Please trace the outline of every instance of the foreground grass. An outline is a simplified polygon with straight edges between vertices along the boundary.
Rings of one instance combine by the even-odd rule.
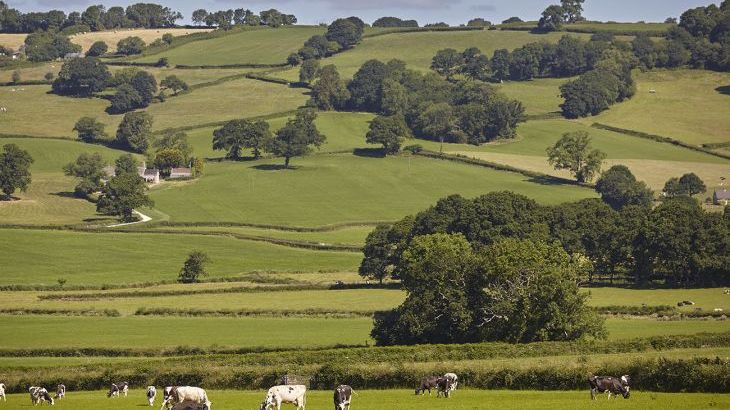
[[[372,344],[369,334],[372,327],[372,318],[349,318],[339,319],[317,318],[288,318],[266,317],[230,318],[209,317],[203,318],[169,317],[122,317],[116,318],[94,317],[16,316],[0,316],[0,327],[14,331],[0,334],[0,345],[7,349],[75,348],[81,347],[147,349],[160,349],[186,346],[206,348],[212,346],[244,348],[296,348]],[[651,320],[608,319],[609,339],[614,340],[664,335],[694,334],[704,332],[725,332],[730,330],[730,321],[682,321],[670,322]],[[271,298],[277,298],[277,294],[272,294]]]
[[[258,28],[246,28],[225,36],[213,39],[193,42],[156,54],[138,59],[139,62],[155,62],[162,57],[167,57],[172,65],[220,65],[243,64],[278,64],[285,63],[288,55],[297,51],[307,39],[316,34],[322,34],[326,29],[319,27],[282,27],[274,29],[264,27]]]
[[[62,231],[11,230],[0,230],[0,264],[3,268],[0,284],[54,284],[60,278],[68,279],[68,285],[113,283],[122,284],[175,279],[188,253],[195,249],[207,252],[211,259],[208,269],[212,277],[231,276],[256,270],[289,271],[307,271],[311,272],[337,270],[351,271],[356,269],[362,256],[358,253],[314,251],[222,237],[183,235],[107,233],[97,234]]]
[[[595,117],[586,118],[585,122],[597,122],[628,129],[669,137],[692,144],[717,143],[730,141],[730,135],[727,131],[730,127],[730,98],[720,91],[730,83],[730,74],[725,73],[686,69],[673,71],[655,71],[637,74],[637,94],[631,99],[623,103],[614,105],[607,111]]]
[[[466,389],[461,388],[450,399],[439,399],[434,396],[415,397],[412,390],[358,390],[353,399],[353,408],[371,410],[387,409],[420,410],[425,408],[434,410],[447,409],[468,410],[489,408],[529,410],[534,409],[583,409],[588,406],[598,409],[684,409],[706,409],[727,408],[730,404],[730,395],[677,393],[660,393],[633,391],[630,399],[626,400],[620,398],[609,402],[603,394],[598,401],[591,402],[589,391],[490,391]],[[132,410],[147,405],[144,391],[140,389],[132,389],[127,398],[107,399],[104,391],[90,392],[68,392],[67,397],[56,403],[55,408],[102,408],[112,410]],[[208,391],[210,399],[217,410],[248,408],[258,408],[265,395],[265,391]],[[307,404],[309,408],[329,408],[332,404],[332,393],[328,391],[310,391],[307,395]],[[31,404],[26,394],[9,395],[8,401],[3,407],[11,410],[23,408]],[[157,397],[156,406],[161,402],[161,397]]]
[[[557,203],[595,196],[590,190],[573,186],[553,186],[536,184],[522,175],[495,171],[451,162],[404,156],[400,157],[373,158],[350,155],[316,155],[292,160],[293,169],[279,169],[282,163],[280,159],[253,162],[208,164],[205,177],[195,183],[170,189],[154,190],[151,195],[160,211],[170,216],[170,221],[211,222],[247,222],[284,225],[316,226],[336,223],[397,220],[408,214],[420,211],[444,196],[457,193],[470,197],[496,190],[509,190],[530,196],[544,203]],[[197,198],[188,202],[183,198]]]

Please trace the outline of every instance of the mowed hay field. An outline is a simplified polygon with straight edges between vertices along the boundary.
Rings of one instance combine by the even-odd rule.
[[[2,284],[53,284],[60,278],[68,279],[68,285],[117,283],[123,278],[122,284],[176,279],[180,268],[189,252],[199,250],[208,253],[211,259],[207,269],[212,277],[234,276],[253,271],[292,271],[296,272],[339,271],[356,271],[362,255],[354,252],[315,251],[219,236],[121,233],[86,233],[63,231],[50,231],[3,229],[0,233],[0,244],[3,250],[0,254],[0,264],[3,268]]]
[[[325,28],[309,26],[271,28],[262,27],[238,29],[225,36],[208,40],[196,41],[155,54],[137,59],[138,62],[155,62],[162,57],[167,57],[172,65],[191,65],[195,66],[204,65],[214,66],[244,64],[285,64],[288,56],[302,47],[304,42],[313,35],[325,33]]]
[[[669,71],[660,70],[636,74],[637,92],[633,98],[625,102],[614,105],[607,111],[595,117],[591,117],[581,120],[587,123],[597,122],[617,127],[668,137],[688,143],[697,145],[712,143],[730,142],[730,96],[726,90],[730,83],[730,73],[725,73],[697,70],[683,70]]]
[[[366,410],[399,409],[404,410],[469,410],[491,408],[497,408],[505,410],[544,410],[583,409],[589,406],[596,409],[614,409],[618,407],[629,410],[659,409],[663,410],[682,409],[720,409],[730,407],[730,395],[710,394],[632,392],[631,398],[627,400],[620,399],[608,401],[603,395],[597,402],[590,402],[589,391],[487,391],[460,388],[450,399],[439,399],[434,396],[415,397],[412,390],[358,390],[352,401],[352,408]],[[145,391],[131,389],[128,398],[106,399],[106,391],[84,392],[68,392],[66,398],[57,402],[54,408],[64,409],[81,408],[98,408],[101,402],[106,410],[132,410],[147,405],[145,398]],[[208,390],[208,395],[217,410],[251,409],[258,407],[265,396],[266,391],[222,391]],[[309,391],[307,395],[307,408],[320,409],[332,407],[332,391]],[[31,405],[26,393],[9,395],[8,402],[2,407],[12,410],[24,408]],[[159,396],[155,406],[162,402]]]
[[[50,72],[56,77],[63,64],[62,62],[52,62],[48,63],[42,63],[34,64],[28,67],[10,70],[11,69],[4,69],[0,70],[0,83],[11,82],[13,73],[17,71],[20,73],[21,81],[45,81],[45,75]],[[10,87],[18,88],[18,86],[11,86]]]
[[[171,34],[176,37],[191,34],[211,31],[213,29],[207,28],[160,28],[156,29],[119,29],[110,31],[88,32],[81,34],[77,34],[70,37],[72,42],[81,46],[85,53],[95,41],[104,41],[109,47],[109,52],[115,52],[117,48],[117,43],[122,39],[133,36],[139,37],[148,44],[161,37],[166,34]]]
[[[18,50],[24,43],[27,34],[2,33],[0,33],[0,45],[11,48],[14,50]]]
[[[99,153],[110,163],[124,152],[95,145],[72,141],[26,138],[0,138],[0,146],[7,144],[15,144],[28,151],[34,160],[31,167],[32,182],[27,192],[17,192],[13,195],[21,200],[17,201],[0,201],[0,222],[14,224],[75,224],[90,219],[94,220],[98,218],[111,220],[111,218],[102,217],[95,212],[95,205],[87,201],[73,197],[73,191],[77,181],[73,178],[65,176],[62,169],[64,165],[74,161],[81,153]]]
[[[428,207],[444,196],[459,193],[470,198],[496,190],[510,190],[530,196],[544,203],[558,203],[596,196],[592,190],[573,186],[540,185],[519,174],[502,172],[456,163],[408,156],[379,158],[364,157],[350,154],[328,155],[324,154],[292,159],[293,170],[280,169],[284,161],[278,159],[244,162],[208,163],[205,178],[186,185],[156,189],[150,193],[156,208],[177,222],[240,222],[281,225],[314,226],[350,222],[393,221]],[[187,202],[185,198],[197,198]]]
[[[516,31],[498,31],[477,30],[469,31],[425,32],[397,33],[365,38],[359,45],[352,49],[321,61],[322,65],[332,64],[336,65],[342,77],[351,78],[363,63],[371,59],[377,59],[386,62],[392,59],[398,59],[406,62],[409,68],[424,71],[428,71],[433,57],[440,49],[451,48],[461,51],[470,47],[478,47],[484,53],[491,58],[495,50],[504,48],[510,50],[520,47],[527,43],[543,41],[556,42],[567,33],[551,33],[543,35],[537,35],[526,32]],[[299,67],[275,74],[275,76],[298,82]],[[576,36],[584,36],[580,34],[569,34]]]

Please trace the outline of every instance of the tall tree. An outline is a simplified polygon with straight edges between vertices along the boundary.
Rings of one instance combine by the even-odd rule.
[[[596,184],[596,190],[601,196],[604,202],[613,208],[618,210],[630,205],[637,205],[645,207],[650,207],[653,201],[653,193],[644,182],[639,181],[638,182],[627,166],[622,165],[615,165],[602,173]]]
[[[558,5],[550,5],[543,12],[541,17],[538,23],[538,29],[547,32],[556,31],[560,30],[565,22],[564,15],[564,11],[562,7]]]
[[[188,84],[175,75],[170,75],[163,79],[160,83],[161,88],[169,89],[173,91],[174,95],[177,95],[179,91],[183,91],[188,90],[189,87]]]
[[[547,149],[548,159],[549,163],[557,169],[564,169],[569,170],[579,183],[589,182],[600,171],[602,163],[606,156],[606,154],[598,150],[592,149],[590,145],[591,140],[587,132],[583,131],[565,133],[561,138],[554,146]]]
[[[135,152],[144,153],[149,147],[153,119],[151,115],[143,111],[138,112],[130,112],[124,115],[116,133],[117,141],[120,145]]]
[[[237,160],[241,158],[241,151],[245,148],[251,149],[255,159],[259,158],[262,152],[267,146],[271,137],[271,133],[268,122],[262,120],[254,121],[249,120],[233,120],[228,122],[221,128],[214,131],[213,146],[213,150],[223,150],[227,151],[226,158]]]
[[[82,117],[75,123],[73,130],[77,132],[79,140],[89,143],[97,142],[104,140],[108,137],[105,131],[105,125],[92,117]]]
[[[178,282],[187,284],[192,283],[196,283],[201,276],[207,276],[208,274],[205,269],[205,264],[210,262],[209,256],[205,253],[201,251],[192,251],[186,260],[178,276]]]
[[[582,14],[583,8],[582,4],[586,1],[584,0],[561,0],[561,3],[564,14],[565,21],[569,23],[574,23],[583,19]]]
[[[64,63],[55,81],[53,82],[52,89],[54,93],[62,95],[89,96],[97,92],[104,90],[111,78],[109,71],[106,66],[101,61],[96,58],[88,58],[74,58]]]
[[[111,178],[107,184],[103,187],[102,194],[97,203],[97,211],[104,214],[121,216],[122,221],[130,221],[134,220],[133,213],[135,208],[143,206],[153,206],[154,202],[146,195],[147,187],[145,181],[137,173],[122,173]]]
[[[24,193],[32,181],[30,167],[34,161],[30,154],[26,151],[14,144],[5,144],[0,154],[0,188],[5,195],[5,199],[9,200],[12,199],[12,195],[17,189]]]
[[[302,64],[300,68],[299,81],[303,83],[309,83],[313,81],[316,77],[319,70],[319,61],[315,59],[306,59]]]
[[[344,109],[350,97],[350,93],[344,81],[341,79],[336,67],[332,65],[323,66],[319,73],[318,78],[312,88],[312,98],[318,108],[322,110]]]
[[[293,157],[306,155],[312,151],[313,147],[319,147],[326,142],[326,137],[319,132],[314,122],[317,117],[316,111],[309,109],[300,109],[297,113],[295,119],[290,119],[284,127],[277,131],[275,138],[270,140],[266,150],[277,156],[285,158],[285,168],[289,168],[290,160]]]
[[[208,13],[205,9],[196,9],[192,14],[192,22],[197,25],[199,25],[203,24],[206,20]]]
[[[432,58],[431,69],[448,79],[450,79],[459,72],[464,62],[464,56],[456,50],[451,48],[438,51],[436,55]]]
[[[679,184],[681,187],[683,192],[685,192],[690,196],[706,192],[706,185],[697,175],[693,173],[688,173],[679,178]]]
[[[105,176],[104,169],[106,162],[100,153],[82,153],[75,161],[64,166],[64,173],[69,176],[75,177],[80,179],[74,190],[75,195],[82,197],[86,196],[101,189],[103,185],[102,180]]]
[[[327,40],[336,42],[344,49],[350,48],[361,41],[363,33],[363,27],[348,19],[337,19],[329,26],[326,35]]]
[[[366,142],[369,144],[379,144],[383,145],[383,149],[386,154],[397,154],[400,150],[403,141],[410,136],[410,131],[407,126],[403,117],[399,115],[387,116],[379,116],[372,120],[369,126],[369,130],[366,136]]]
[[[500,49],[495,51],[491,61],[490,66],[494,79],[498,81],[502,81],[508,79],[510,75],[509,66],[510,68],[510,61],[509,51],[505,49]]]

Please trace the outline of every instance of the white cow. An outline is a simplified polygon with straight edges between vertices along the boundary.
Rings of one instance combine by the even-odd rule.
[[[2,383],[0,383],[0,398],[4,399],[3,400],[3,401],[7,401],[6,398],[5,389],[6,391],[6,386]]]
[[[446,373],[443,377],[450,381],[450,391],[453,391],[457,389],[458,381],[458,376],[454,373]]]
[[[289,403],[295,405],[298,410],[305,410],[306,400],[306,386],[302,385],[281,385],[272,387],[268,391],[265,399],[260,406],[260,410],[267,410],[275,406],[276,410],[281,410],[281,403]]]
[[[156,390],[155,386],[148,386],[146,396],[148,400],[149,404],[149,406],[154,406],[154,403],[156,395]]]
[[[55,404],[53,399],[45,388],[40,387],[36,386],[30,386],[29,391],[32,403],[35,406],[43,403],[44,402],[48,402],[52,406]]]
[[[211,410],[211,404],[204,389],[198,387],[184,386],[178,386],[172,388],[169,395],[162,405],[163,408],[169,405],[173,405],[178,403],[189,402],[195,403],[203,405],[205,410]]]

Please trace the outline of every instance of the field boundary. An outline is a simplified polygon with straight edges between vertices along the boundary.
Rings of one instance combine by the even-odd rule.
[[[233,118],[226,120],[212,122],[178,127],[172,127],[151,132],[154,135],[162,135],[170,133],[174,133],[184,131],[189,131],[202,128],[215,127],[222,126],[233,120],[244,119],[252,121],[273,119],[288,116],[295,115],[298,110],[289,110],[289,111],[273,113],[259,116],[239,118]]]
[[[381,225],[390,225],[397,221],[364,221],[348,222],[311,227],[250,223],[240,222],[182,222],[160,221],[145,225],[149,227],[163,226],[174,227],[241,227],[265,229],[289,232],[331,232],[344,229],[356,227],[365,227]]]
[[[0,309],[0,315],[24,316],[35,315],[71,316],[96,317],[120,317],[121,315],[119,311],[115,309],[108,309],[98,310],[93,308],[89,309],[56,309],[34,308],[8,308],[6,309]]]
[[[730,155],[728,155],[713,151],[705,148],[668,137],[649,133],[616,127],[600,123],[593,123],[591,127],[595,128],[619,133],[635,137],[651,140],[657,142],[670,144],[711,155],[725,159],[730,159]]]
[[[364,317],[372,317],[377,311],[357,311],[313,308],[307,309],[283,309],[279,310],[271,309],[184,309],[162,308],[147,308],[141,307],[134,312],[134,316],[152,316],[201,317],[290,317],[313,318],[341,318]]]

